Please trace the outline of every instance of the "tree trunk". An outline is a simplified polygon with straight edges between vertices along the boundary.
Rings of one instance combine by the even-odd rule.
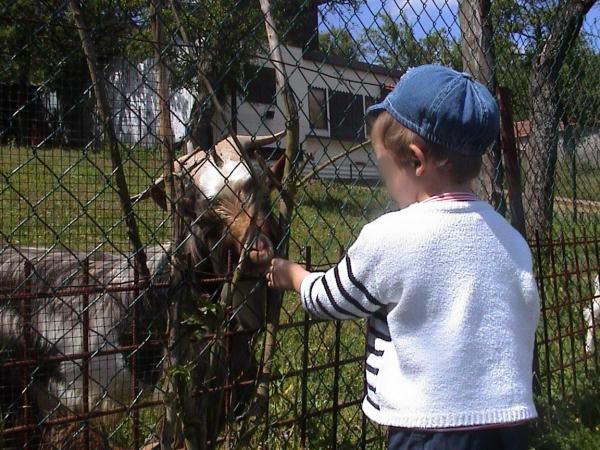
[[[492,26],[489,19],[491,0],[461,0],[458,11],[461,34],[461,49],[463,70],[471,75],[489,89],[491,93],[496,93],[496,81],[494,71],[495,60],[492,43]],[[506,207],[503,194],[503,172],[500,142],[498,138],[494,143],[490,151],[484,155],[481,174],[475,186],[475,192],[481,198],[487,200],[498,210],[503,214]]]
[[[463,69],[490,89],[494,87],[495,82],[493,74],[494,60],[492,45],[492,27],[488,20],[490,8],[490,0],[461,0],[458,11],[461,35],[461,49]]]
[[[498,87],[497,92],[497,97],[501,118],[501,127],[500,131],[504,169],[509,199],[511,224],[515,228],[526,238],[525,216],[523,207],[521,167],[519,163],[519,158],[515,139],[512,110],[512,95],[509,89],[504,87]]]
[[[69,5],[81,42],[82,48],[86,58],[91,82],[94,87],[96,103],[104,131],[109,141],[111,159],[117,191],[120,202],[122,213],[124,217],[127,233],[134,258],[135,270],[142,280],[146,281],[150,280],[150,274],[146,262],[146,257],[140,237],[136,221],[125,175],[117,137],[114,128],[105,89],[104,81],[97,68],[98,67],[95,49],[89,34],[89,28],[86,26],[78,0],[69,0]],[[151,297],[151,291],[146,294]]]
[[[529,95],[531,100],[530,131],[527,153],[529,168],[526,190],[527,232],[528,236],[535,236],[536,230],[545,235],[551,228],[553,217],[554,180],[557,155],[558,134],[560,114],[558,98],[558,79],[559,71],[567,53],[574,45],[586,15],[596,0],[567,0],[558,7],[547,37],[532,63],[532,71],[529,84]]]

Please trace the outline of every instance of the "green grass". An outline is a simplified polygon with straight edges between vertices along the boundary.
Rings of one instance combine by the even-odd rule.
[[[57,150],[41,150],[34,155],[29,149],[0,148],[0,230],[4,240],[14,245],[48,246],[58,244],[81,250],[127,251],[129,247],[107,154]],[[362,356],[364,349],[364,321],[343,322],[336,340],[336,323],[318,323],[310,325],[308,340],[304,339],[303,326],[288,326],[303,320],[304,314],[295,295],[290,294],[285,297],[274,367],[275,378],[271,385],[269,424],[300,415],[302,388],[307,389],[307,412],[315,414],[307,422],[307,439],[310,448],[328,448],[333,438],[341,449],[357,447],[362,434],[360,404],[339,410],[337,435],[332,438],[333,412],[318,414],[333,405],[333,385],[337,375],[339,386],[339,403],[356,401],[362,397],[362,366],[361,361],[342,365],[338,373],[332,368],[309,372],[305,380],[300,374],[305,343],[308,350],[308,368],[333,362],[337,341],[341,360]],[[555,269],[547,256],[542,264],[548,274],[546,300],[550,317],[547,322],[548,337],[557,338],[540,355],[544,389],[537,402],[553,418],[540,427],[535,438],[536,449],[600,448],[599,415],[590,405],[590,398],[597,399],[594,393],[597,367],[592,360],[581,359],[583,344],[581,331],[574,340],[565,334],[574,318],[581,317],[581,298],[591,297],[589,274],[580,279],[573,275],[553,276],[565,266],[571,271],[576,264],[598,267],[595,256],[586,263],[593,253],[584,245],[576,245],[555,254]],[[312,181],[297,194],[297,207],[292,226],[290,258],[304,261],[307,246],[311,246],[313,266],[336,262],[340,252],[352,243],[363,225],[387,209],[390,203],[382,189],[327,181]],[[153,151],[138,149],[125,156],[125,170],[131,193],[141,192],[161,170],[159,155]],[[147,199],[134,208],[143,242],[163,241],[168,234],[163,211]],[[594,236],[598,215],[582,215],[576,224],[570,214],[559,211],[554,233]],[[266,439],[272,449],[298,448],[300,430],[296,423],[283,426],[270,425]],[[125,447],[131,443],[131,419],[124,416],[123,422],[113,430],[112,441]],[[553,369],[558,366],[560,351],[569,368],[561,374],[565,389],[556,374],[550,376],[545,371],[547,361]],[[375,440],[369,448],[381,448],[383,440],[380,428],[368,423],[366,436]],[[146,411],[141,414],[142,425],[150,430],[157,412]],[[586,171],[591,198],[600,193],[590,191],[600,177],[591,170]],[[551,404],[547,401],[546,386],[550,387]],[[561,307],[558,316],[553,313],[553,307]],[[562,181],[565,175],[559,172],[558,177]]]
[[[536,398],[537,407],[546,415],[551,415],[553,419],[539,421],[533,437],[532,444],[536,450],[595,450],[600,448],[600,393],[597,382],[598,374],[594,369],[588,378],[580,378],[579,393],[561,401],[550,404],[544,396]]]
[[[0,206],[2,213],[0,229],[5,240],[15,245],[31,245],[46,246],[60,244],[82,250],[90,250],[99,246],[105,250],[127,248],[127,240],[110,161],[105,153],[86,153],[64,150],[43,150],[33,153],[29,149],[0,148]],[[124,155],[124,168],[131,195],[144,189],[161,169],[160,161],[152,151],[138,151],[131,155]],[[164,216],[159,209],[144,203],[135,210],[141,236],[145,242],[161,237],[165,231],[159,226]]]
[[[598,175],[598,162],[588,161],[577,161],[575,167],[575,172],[571,168],[570,161],[560,159],[557,163],[555,182],[556,196],[569,198],[573,197],[574,192],[577,199],[585,200],[600,201],[600,178]]]

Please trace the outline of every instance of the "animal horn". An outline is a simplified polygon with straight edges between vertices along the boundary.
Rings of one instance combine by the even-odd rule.
[[[272,135],[257,136],[239,135],[237,137],[239,142],[244,150],[248,150],[271,144],[277,141],[287,134],[285,129],[281,131]]]

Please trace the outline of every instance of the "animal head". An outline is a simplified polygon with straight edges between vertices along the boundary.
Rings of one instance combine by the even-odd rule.
[[[228,137],[218,142],[211,151],[197,150],[175,160],[176,196],[175,204],[176,212],[185,218],[190,235],[186,244],[186,253],[190,253],[193,261],[209,256],[214,270],[222,274],[227,270],[228,253],[236,264],[245,244],[250,241],[244,268],[248,274],[261,275],[265,273],[274,254],[275,224],[269,216],[269,193],[274,188],[273,179],[281,180],[284,162],[284,156],[268,168],[272,174],[265,173],[264,167],[252,153],[261,147],[274,143],[284,135],[286,131],[270,136],[246,136]],[[166,209],[166,199],[164,181],[161,176],[145,192],[137,196],[137,200],[150,196],[161,208]],[[243,152],[252,156],[248,162],[241,157]]]
[[[208,197],[193,183],[188,180],[182,184],[181,193],[176,204],[177,213],[186,219],[186,228],[189,232],[185,242],[185,254],[190,257],[197,269],[208,257],[215,273],[224,273],[229,269],[229,257],[233,266],[237,263],[245,245],[249,244],[244,262],[244,270],[247,275],[263,275],[266,271],[269,263],[274,254],[274,243],[276,236],[276,226],[269,214],[268,198],[262,191],[262,186],[255,186],[253,180],[238,187],[231,185],[222,188],[215,197]]]

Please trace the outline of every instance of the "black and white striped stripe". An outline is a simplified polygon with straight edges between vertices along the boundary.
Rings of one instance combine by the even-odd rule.
[[[387,342],[391,342],[391,338],[388,333],[379,330],[378,328],[371,326],[369,330],[370,334],[371,333],[377,338]]]
[[[387,342],[391,342],[391,338],[388,326],[387,327],[387,322],[383,322],[378,320],[373,316],[369,322],[368,328],[368,332],[378,339],[380,339]]]
[[[303,283],[301,295],[303,305],[309,314],[320,318],[338,320],[353,319],[371,316],[383,306],[382,302],[378,300],[374,294],[367,286],[375,286],[376,283],[371,272],[368,267],[354,267],[349,256],[345,256],[341,262],[333,268],[323,274],[312,274],[312,278],[307,286]]]
[[[378,411],[380,407],[376,401],[376,379],[379,372],[380,361],[391,340],[387,323],[387,306],[378,299],[375,292],[377,285],[373,268],[365,264],[353,263],[350,256],[345,256],[339,264],[325,273],[313,273],[302,283],[301,298],[304,308],[309,314],[320,318],[338,320],[370,317],[368,327],[365,368],[366,372],[366,400]]]
[[[367,402],[369,402],[376,410],[380,410],[380,406],[369,396],[369,393],[367,393],[365,399],[366,397]]]
[[[376,356],[379,357],[383,356],[384,350],[378,350],[373,346],[369,344],[366,345],[368,354],[371,354]]]
[[[385,352],[392,345],[389,330],[387,323],[387,308],[384,307],[374,313],[369,319],[367,329],[367,339],[365,355],[365,397],[367,402],[379,411],[380,407],[376,400],[377,398],[377,380],[379,372],[379,368],[383,364],[382,360]]]

